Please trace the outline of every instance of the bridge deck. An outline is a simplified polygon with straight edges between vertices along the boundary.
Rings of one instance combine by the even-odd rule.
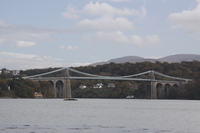
[[[116,77],[107,77],[101,76],[99,77],[49,77],[35,78],[31,78],[29,79],[36,80],[56,80],[71,79],[86,80],[92,80],[90,79],[96,80],[100,80],[98,79],[103,80],[116,80],[131,81],[139,81],[154,82],[166,82],[175,83],[186,82],[184,81],[175,81],[163,80],[159,80],[153,79],[155,80],[149,79],[134,78],[130,78]]]

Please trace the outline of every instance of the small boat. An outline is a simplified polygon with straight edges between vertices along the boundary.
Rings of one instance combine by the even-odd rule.
[[[129,95],[125,98],[128,99],[133,99],[135,97],[133,95]]]

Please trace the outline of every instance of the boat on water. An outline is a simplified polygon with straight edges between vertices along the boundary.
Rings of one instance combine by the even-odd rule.
[[[129,95],[125,98],[128,99],[134,99],[134,96],[133,95]]]

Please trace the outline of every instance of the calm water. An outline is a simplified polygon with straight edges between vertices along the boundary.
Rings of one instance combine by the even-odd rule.
[[[200,101],[174,100],[147,100],[125,99],[78,99],[78,101],[64,101],[61,99],[0,99],[0,132],[11,133],[65,133],[113,133],[200,133]]]

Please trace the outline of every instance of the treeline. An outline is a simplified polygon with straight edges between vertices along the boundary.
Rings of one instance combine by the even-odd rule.
[[[200,63],[199,61],[195,61],[189,62],[183,61],[185,62],[177,63],[171,63],[163,62],[165,63],[157,62],[153,63],[151,62],[147,62],[129,63],[119,64],[113,63],[101,65],[95,66],[97,67],[89,66],[79,67],[75,68],[76,70],[83,71],[89,73],[101,75],[112,76],[119,76],[130,75],[139,73],[144,72],[149,70],[153,70],[164,74],[177,77],[188,78],[192,78],[192,79],[197,77],[199,72],[200,72]]]
[[[191,79],[195,79],[194,81],[187,84],[184,88],[177,90],[172,91],[168,98],[177,99],[200,99],[200,62],[196,61],[188,62],[185,61],[180,63],[154,62],[156,63],[147,62],[129,63],[119,64],[113,63],[95,66],[88,66],[74,67],[73,69],[92,74],[100,75],[105,76],[120,76],[131,75],[147,71],[152,70],[171,76],[184,78]],[[137,98],[145,98],[146,93],[146,89],[147,83],[145,82],[137,82],[120,81],[98,80],[71,80],[72,90],[72,94],[74,97],[103,98],[123,98],[129,95],[133,95]],[[49,82],[45,83],[39,82],[41,83],[34,82],[29,80],[25,80],[20,77],[32,75],[39,74],[55,70],[60,68],[48,68],[46,69],[35,69],[20,71],[19,80],[15,78],[11,80],[6,79],[11,75],[0,74],[0,97],[23,97],[21,98],[29,97],[33,97],[33,92],[38,91],[42,92],[45,97],[53,97],[53,92],[48,88],[52,88]],[[65,71],[50,74],[47,76],[65,76]],[[93,86],[97,83],[103,83],[104,85],[103,89],[98,88],[94,90]],[[131,89],[129,84],[139,84],[138,89]],[[109,88],[105,86],[109,83],[115,83],[115,88]],[[70,72],[70,76],[84,76],[73,72]],[[82,83],[88,87],[84,89],[80,89],[79,87]],[[139,78],[147,78],[149,75],[144,75]],[[6,89],[9,85],[11,91],[7,91]],[[157,76],[156,78],[162,78]]]
[[[85,66],[73,68],[75,69],[84,72],[92,74],[100,75],[105,76],[122,76],[131,75],[147,71],[152,70],[171,76],[189,79],[193,79],[195,80],[187,84],[184,88],[178,89],[174,89],[173,87],[169,89],[169,95],[165,98],[172,99],[200,99],[200,61],[196,61],[188,62],[185,61],[180,63],[154,62],[156,63],[147,62],[129,63],[119,64],[113,63],[101,65],[95,66],[97,67],[91,66]],[[104,80],[100,80],[96,81],[94,80],[86,81],[82,80],[78,80],[73,82],[73,89],[75,89],[73,92],[75,96],[80,97],[89,97],[112,98],[124,98],[128,95],[134,95],[136,99],[137,98],[146,98],[146,89],[149,83],[145,82],[115,81]],[[92,88],[92,84],[98,83],[109,84],[107,83],[111,82],[115,84],[117,86],[113,89],[108,88],[102,89],[98,89],[96,90]],[[87,89],[79,90],[77,85],[81,85],[79,84],[84,84],[88,86],[88,88]],[[129,83],[134,84],[139,84],[138,89],[130,89]],[[71,72],[70,74],[73,76],[84,76],[82,75]],[[172,79],[165,78],[158,76],[156,76],[156,78],[166,80],[170,80]],[[148,78],[148,73],[147,75],[143,75],[138,77],[139,78]]]
[[[34,96],[34,92],[40,92],[42,93],[44,98],[53,98],[54,96],[53,92],[51,90],[51,86],[52,86],[50,82],[35,82],[29,79],[25,79],[19,78],[20,79],[13,78],[15,79],[0,79],[0,97],[2,97],[7,98],[5,97],[14,98],[33,98]]]

